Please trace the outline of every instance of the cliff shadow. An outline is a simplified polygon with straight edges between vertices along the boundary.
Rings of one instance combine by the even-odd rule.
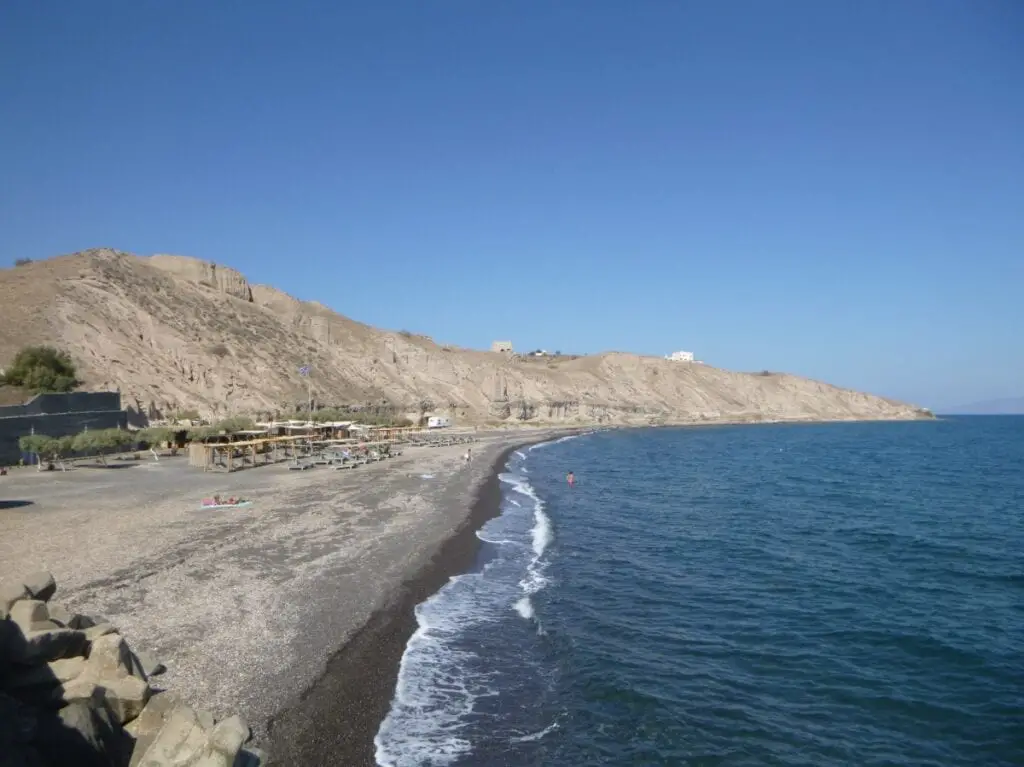
[[[34,505],[35,502],[30,500],[0,500],[0,510],[22,508]]]

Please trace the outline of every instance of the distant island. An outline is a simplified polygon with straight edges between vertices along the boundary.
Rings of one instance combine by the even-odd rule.
[[[1007,415],[1024,414],[1024,396],[1011,398],[988,400],[943,409],[939,412],[952,415]]]

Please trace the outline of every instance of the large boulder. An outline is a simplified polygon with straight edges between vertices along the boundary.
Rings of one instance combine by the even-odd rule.
[[[0,585],[0,617],[6,618],[12,605],[19,600],[26,599],[30,599],[31,595],[23,583],[5,582]]]
[[[27,633],[33,630],[37,630],[36,624],[45,623],[49,618],[47,606],[43,601],[28,599],[16,601],[11,607],[9,613],[9,618],[21,628],[22,632]]]
[[[214,727],[209,739],[211,750],[230,758],[229,766],[243,745],[251,736],[250,728],[239,716],[235,715],[220,722]]]
[[[102,623],[98,623],[83,629],[86,638],[91,642],[100,637],[110,634],[116,633],[117,629],[109,623],[104,622]]]
[[[87,701],[99,694],[121,725],[134,719],[142,712],[152,692],[145,678],[133,674],[137,669],[135,659],[123,637],[117,634],[108,634],[93,640],[82,673],[59,690],[59,698],[66,702]]]
[[[46,602],[53,596],[56,591],[56,583],[52,574],[47,571],[38,571],[27,576],[23,581],[25,587],[34,599]]]
[[[255,766],[260,764],[262,754],[255,750],[246,752],[242,747],[250,736],[250,729],[240,717],[234,716],[214,725],[210,716],[183,705],[177,705],[167,714],[168,704],[161,704],[160,710],[154,713],[153,722],[147,721],[146,728],[151,728],[158,714],[164,714],[163,723],[155,736],[138,737],[135,751],[132,757],[131,767],[163,767],[167,765],[187,765],[191,767],[233,767],[238,763]]]
[[[72,702],[51,715],[40,718],[37,727],[35,744],[40,753],[53,765],[74,765],[78,767],[115,767],[123,763],[125,743],[121,727],[115,715],[110,711],[101,694],[92,699]]]
[[[12,671],[5,680],[4,686],[8,691],[31,686],[53,686],[69,682],[80,675],[85,670],[86,664],[85,658],[79,657],[72,657],[49,662],[45,664],[18,668]]]
[[[47,604],[47,609],[50,620],[56,622],[60,627],[71,628],[80,628],[80,627],[71,625],[75,617],[67,608],[61,605],[52,602]]]
[[[141,673],[132,672],[137,676],[148,679],[163,673],[166,671],[166,666],[150,653],[145,651],[133,652],[135,664]]]
[[[58,629],[30,630],[15,641],[16,646],[11,656],[12,662],[23,665],[43,663],[82,654],[86,646],[87,641],[84,633],[70,629]]]
[[[164,691],[153,695],[137,718],[125,726],[125,730],[134,740],[134,744],[130,767],[139,767],[142,763],[143,756],[153,742],[171,713],[182,704],[179,698],[172,693]]]
[[[88,673],[98,679],[117,678],[131,675],[133,666],[133,656],[124,638],[118,634],[110,633],[91,640],[87,664]]]
[[[192,765],[207,751],[208,738],[199,721],[195,711],[188,706],[178,705],[167,717],[159,731],[137,761],[134,753],[131,764],[143,767],[163,767],[163,765]]]

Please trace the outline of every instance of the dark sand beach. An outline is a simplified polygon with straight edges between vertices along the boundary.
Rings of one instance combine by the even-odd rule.
[[[11,501],[0,513],[0,579],[12,579],[41,568],[52,570],[59,586],[56,599],[76,612],[103,616],[118,627],[133,647],[152,652],[168,666],[159,683],[192,705],[221,717],[239,712],[252,727],[257,745],[268,747],[274,764],[373,764],[373,737],[388,709],[405,644],[415,629],[414,606],[473,563],[478,547],[475,531],[498,510],[499,492],[496,472],[511,449],[567,431],[519,430],[480,435],[471,464],[464,462],[465,445],[407,449],[402,457],[356,470],[290,472],[282,465],[225,474],[206,474],[188,467],[183,459],[144,462],[118,470],[78,468],[66,473],[19,470],[2,479],[0,496]],[[201,498],[215,494],[253,498],[251,507],[211,511],[200,509]]]
[[[292,707],[272,719],[269,728],[270,748],[277,762],[284,765],[302,764],[368,766],[375,765],[373,740],[380,723],[387,714],[394,692],[400,661],[408,641],[417,628],[414,608],[444,585],[448,579],[472,566],[479,548],[476,532],[485,522],[499,513],[501,494],[498,476],[509,454],[518,444],[504,449],[492,463],[491,473],[480,487],[464,523],[413,580],[401,585],[388,604],[376,612],[362,629],[328,662],[325,674],[313,684]]]

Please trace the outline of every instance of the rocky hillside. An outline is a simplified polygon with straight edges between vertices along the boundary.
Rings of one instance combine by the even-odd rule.
[[[271,287],[251,284],[237,271],[188,257],[158,255],[147,258],[101,248],[0,271],[3,321],[0,325],[0,366],[28,343],[52,343],[70,351],[88,389],[120,389],[126,405],[149,419],[192,407],[207,415],[290,411],[306,400],[306,382],[296,373],[301,365],[311,363],[314,400],[325,405],[392,403],[414,417],[424,412],[454,414],[461,422],[598,423],[620,424],[673,423],[727,419],[902,419],[928,416],[912,406],[784,374],[747,374],[620,353],[556,360],[518,359],[494,353],[441,347],[425,337],[375,329],[338,314],[317,303],[299,301]]]

